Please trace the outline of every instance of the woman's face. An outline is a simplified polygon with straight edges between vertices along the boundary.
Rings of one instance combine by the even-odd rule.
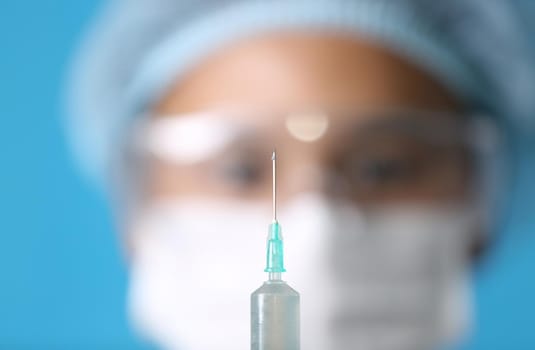
[[[281,34],[246,40],[211,56],[178,81],[158,103],[149,122],[151,152],[145,197],[148,207],[134,222],[131,297],[131,311],[141,328],[168,348],[215,349],[247,349],[249,308],[247,295],[256,288],[262,270],[263,234],[254,234],[269,222],[272,184],[271,153],[276,146],[279,217],[288,234],[285,244],[288,281],[304,296],[301,303],[303,347],[311,349],[423,349],[462,326],[464,305],[455,298],[465,261],[466,238],[472,233],[472,212],[459,205],[444,208],[441,204],[462,201],[468,194],[472,162],[470,153],[459,139],[460,105],[440,84],[422,71],[378,46],[353,38],[301,34],[285,35]],[[450,317],[442,309],[462,312]],[[237,246],[246,247],[234,255]]]
[[[184,118],[180,115],[201,111],[242,111],[229,116],[223,112],[219,118],[228,119],[230,124],[247,124],[249,130],[228,144],[223,151],[207,161],[185,166],[158,160],[151,163],[148,193],[149,199],[186,195],[268,200],[271,192],[271,173],[269,157],[274,146],[279,150],[279,193],[282,200],[303,191],[316,191],[331,195],[344,195],[362,204],[398,201],[439,201],[462,195],[469,179],[469,157],[462,147],[433,143],[433,134],[459,122],[453,115],[461,109],[454,97],[441,85],[430,76],[401,58],[378,46],[352,37],[298,34],[280,34],[251,39],[226,48],[202,62],[192,71],[177,82],[155,108],[155,118]],[[297,127],[322,129],[322,135],[313,142],[303,140]]]

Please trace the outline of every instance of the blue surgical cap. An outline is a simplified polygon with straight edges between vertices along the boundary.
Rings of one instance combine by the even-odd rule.
[[[111,2],[104,10],[83,41],[74,61],[68,89],[68,128],[75,154],[83,170],[98,183],[106,185],[120,136],[135,117],[147,111],[168,88],[205,56],[233,41],[266,32],[285,30],[327,31],[353,33],[372,40],[416,64],[440,81],[469,106],[497,115],[515,125],[526,123],[535,113],[535,74],[533,54],[527,40],[526,30],[518,19],[518,10],[511,1],[489,0],[270,0],[123,0]]]

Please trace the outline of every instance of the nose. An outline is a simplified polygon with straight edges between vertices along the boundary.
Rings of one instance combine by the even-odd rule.
[[[297,166],[289,175],[287,181],[287,188],[286,193],[291,196],[304,192],[319,192],[323,191],[324,176],[320,165],[308,163]]]

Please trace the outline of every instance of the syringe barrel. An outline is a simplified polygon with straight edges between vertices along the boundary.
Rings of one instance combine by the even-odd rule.
[[[251,295],[251,350],[300,350],[300,299],[299,294],[282,280],[270,280],[265,283]]]

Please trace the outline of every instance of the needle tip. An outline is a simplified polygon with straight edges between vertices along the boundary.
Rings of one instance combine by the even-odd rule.
[[[272,160],[275,160],[276,158],[276,151],[274,148],[272,155]]]

